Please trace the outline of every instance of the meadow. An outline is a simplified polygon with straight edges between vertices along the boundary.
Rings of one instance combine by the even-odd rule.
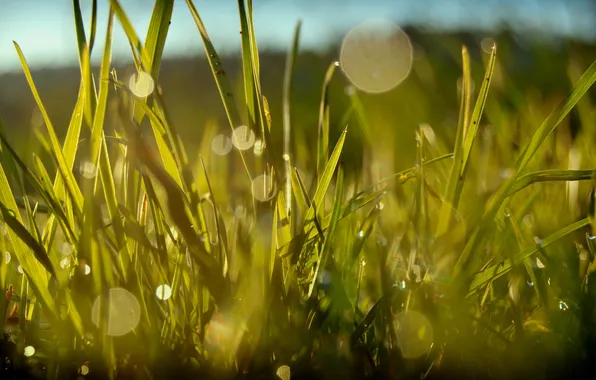
[[[237,56],[219,57],[193,1],[185,0],[205,49],[205,57],[162,60],[174,0],[156,0],[148,31],[135,30],[118,0],[112,0],[107,30],[97,30],[96,0],[87,30],[78,0],[72,1],[79,56],[79,68],[34,70],[15,40],[23,72],[0,76],[0,286],[7,294],[0,301],[4,333],[0,342],[0,378],[96,379],[229,378],[263,379],[384,378],[576,378],[591,372],[591,359],[596,353],[596,293],[592,283],[596,269],[595,112],[592,85],[596,80],[596,49],[589,43],[503,32],[489,37],[482,33],[438,34],[408,27],[392,36],[394,57],[361,48],[330,48],[326,54],[300,50],[300,24],[286,54],[260,49],[255,35],[251,0],[238,0],[241,49]],[[131,62],[112,62],[112,32],[122,26],[131,45]],[[95,68],[88,57],[102,40],[102,64]]]

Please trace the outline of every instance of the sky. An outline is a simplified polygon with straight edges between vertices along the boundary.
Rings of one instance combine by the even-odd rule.
[[[297,20],[302,20],[301,47],[311,49],[324,49],[359,23],[376,18],[387,18],[401,25],[414,25],[436,30],[463,30],[471,28],[485,30],[488,37],[500,25],[507,25],[523,33],[532,31],[555,36],[567,36],[596,41],[596,4],[590,0],[253,0],[256,36],[259,46],[286,50],[290,44]],[[31,67],[60,66],[77,64],[76,41],[71,0],[0,0],[0,73],[19,69],[20,65],[13,43],[18,43]],[[193,0],[218,51],[228,53],[240,51],[239,20],[236,0]],[[176,0],[165,52],[166,57],[204,54],[200,36],[184,0]],[[120,0],[139,36],[146,35],[154,0]],[[92,59],[98,63],[103,45],[109,0],[98,0],[99,10],[97,41]],[[121,27],[117,24],[114,35],[113,55],[115,60],[127,59],[131,54]],[[91,0],[80,0],[86,22],[90,18]]]

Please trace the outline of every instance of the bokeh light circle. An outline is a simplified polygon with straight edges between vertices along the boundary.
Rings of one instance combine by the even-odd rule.
[[[167,300],[171,297],[172,293],[172,290],[170,286],[166,284],[162,284],[164,285],[159,285],[156,290],[156,295],[158,299],[163,300]]]
[[[240,150],[247,150],[251,148],[254,144],[256,139],[254,132],[250,128],[246,126],[241,126],[236,128],[233,132],[232,138],[232,142],[235,147]]]
[[[212,149],[215,154],[222,156],[224,156],[230,153],[233,147],[231,139],[229,137],[222,134],[219,134],[214,137],[212,141]]]
[[[264,174],[253,179],[252,184],[252,192],[255,199],[261,202],[265,202],[273,198],[276,191],[276,187],[272,180],[271,176]]]
[[[121,336],[125,335],[134,329],[139,324],[141,313],[141,307],[139,302],[133,294],[122,288],[111,288],[109,294],[108,301],[109,315],[107,323],[107,334],[111,336]],[[101,297],[98,297],[93,304],[92,313],[92,320],[95,325],[100,327]]]
[[[398,315],[395,320],[395,326],[402,354],[407,359],[417,358],[427,353],[433,343],[434,337],[433,327],[428,319],[424,315],[417,311],[409,310]]]
[[[399,84],[407,77],[411,70],[413,58],[413,49],[409,37],[396,25],[388,20],[380,19],[373,19],[360,24],[355,27],[347,34],[342,43],[340,54],[340,64],[343,71],[352,84],[360,90],[371,93],[381,93],[391,90]]]
[[[154,91],[155,85],[153,80],[150,74],[142,71],[130,76],[129,84],[129,88],[132,93],[139,98],[143,98],[148,96]]]
[[[32,346],[26,346],[24,349],[24,354],[26,357],[30,357],[34,355],[36,351],[34,347]]]

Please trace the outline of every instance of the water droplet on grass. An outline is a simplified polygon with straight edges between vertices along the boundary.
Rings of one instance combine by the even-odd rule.
[[[24,274],[24,271],[21,265],[18,265],[17,269],[18,273],[23,274]]]
[[[7,250],[5,253],[5,264],[6,264],[10,263],[11,259],[11,255]]]
[[[484,52],[485,51],[487,53],[491,53],[494,49],[496,45],[496,43],[494,39],[489,37],[485,38],[481,41],[481,46]]]

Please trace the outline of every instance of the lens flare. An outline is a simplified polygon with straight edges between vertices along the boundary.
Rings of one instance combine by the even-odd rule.
[[[412,66],[413,56],[413,50],[408,36],[396,25],[388,20],[380,19],[373,19],[358,25],[349,32],[343,40],[340,55],[340,63],[342,70],[355,87],[363,91],[371,93],[381,93],[391,90],[403,81],[409,74]]]

